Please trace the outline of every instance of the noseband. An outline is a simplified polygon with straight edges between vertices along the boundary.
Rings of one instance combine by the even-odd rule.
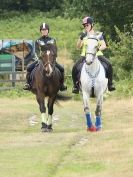
[[[86,63],[88,65],[90,65],[94,62],[96,54],[92,53],[85,53],[90,55],[94,56],[93,57],[91,62],[87,63],[87,60]]]

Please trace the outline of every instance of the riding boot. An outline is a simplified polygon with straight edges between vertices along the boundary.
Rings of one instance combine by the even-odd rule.
[[[112,75],[113,77],[113,69],[111,63],[103,56],[98,56],[99,61],[100,61],[104,68],[106,72],[106,76],[108,79],[108,90],[110,91],[114,91],[115,89],[115,87],[112,80],[113,80]]]
[[[35,61],[29,65],[28,65],[27,69],[26,82],[23,88],[25,90],[30,90],[31,88],[30,81],[31,83],[30,75],[32,71],[38,64],[38,60]]]
[[[76,65],[74,65],[72,69],[72,74],[73,84],[72,93],[78,94],[79,92],[78,78],[77,77],[78,73]]]
[[[60,91],[64,91],[67,90],[67,86],[64,85],[64,72],[62,72],[61,75],[62,75],[61,78],[61,84]]]
[[[79,75],[85,60],[85,57],[81,56],[81,58],[77,60],[77,61],[74,65],[72,69],[72,74],[73,84],[72,93],[78,94],[79,92],[79,86],[78,75]]]
[[[55,64],[56,66],[59,70],[61,74],[61,77],[60,84],[61,82],[60,91],[64,91],[67,90],[67,86],[64,85],[64,67],[59,64],[56,62]]]
[[[108,75],[108,90],[110,91],[114,91],[115,89],[115,87],[112,81],[112,72],[109,72]]]
[[[107,71],[108,85],[108,90],[110,91],[114,91],[115,89],[115,87],[113,83],[113,70],[112,66],[108,61],[107,66],[108,67]]]
[[[31,81],[30,78],[30,72],[27,71],[26,80],[26,82],[23,88],[25,90],[30,90],[31,89],[30,82]]]

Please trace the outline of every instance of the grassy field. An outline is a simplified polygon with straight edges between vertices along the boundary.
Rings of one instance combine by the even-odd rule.
[[[34,98],[35,97],[27,98],[22,97],[16,99],[4,98],[0,98],[0,177],[132,177],[133,173],[132,169],[133,165],[133,123],[132,119],[133,113],[133,98],[125,99],[126,100],[112,98],[108,98],[104,101],[103,120],[103,129],[101,132],[93,133],[86,133],[85,120],[82,105],[82,101],[60,102],[60,105],[55,105],[54,118],[54,133],[41,133],[40,128],[40,123],[41,121],[38,106]],[[95,104],[93,100],[92,107],[93,113]]]
[[[45,13],[33,12],[34,13],[24,14],[20,14],[17,16],[12,16],[12,18],[8,18],[1,20],[0,21],[1,25],[0,26],[0,39],[30,39],[35,40],[39,38],[40,36],[40,25],[44,22],[46,22],[50,27],[50,36],[55,38],[57,42],[57,45],[60,50],[63,49],[68,49],[75,48],[76,42],[79,34],[83,29],[81,25],[80,24],[80,19],[76,18],[72,19],[64,19],[60,17],[50,18],[46,17],[46,15]]]

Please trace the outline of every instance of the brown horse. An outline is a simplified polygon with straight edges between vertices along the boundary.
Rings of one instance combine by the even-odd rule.
[[[55,45],[51,44],[48,44],[44,46],[43,51],[41,54],[39,65],[32,71],[33,76],[32,83],[32,87],[31,91],[36,95],[36,99],[39,105],[40,110],[41,114],[42,122],[42,128],[41,126],[42,132],[49,132],[53,130],[52,127],[52,122],[53,106],[55,102],[57,95],[58,92],[61,86],[61,81],[60,83],[61,78],[61,74],[59,70],[55,66],[57,51],[57,49]],[[45,99],[45,97],[48,97],[48,101],[47,106],[48,110],[48,114],[46,114]]]

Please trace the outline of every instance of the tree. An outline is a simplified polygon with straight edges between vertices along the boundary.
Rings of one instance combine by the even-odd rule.
[[[106,0],[97,0],[93,1],[91,0],[89,12],[91,11],[97,21],[101,23],[100,24],[106,28],[106,30],[110,32],[113,39],[115,36],[116,35],[114,26],[116,26],[122,31],[124,31],[124,27],[126,24],[129,28],[128,29],[131,33],[132,29],[130,27],[130,25],[133,21],[132,22],[133,16],[133,8],[132,10],[133,5],[133,1],[127,0],[110,0],[112,1]]]

